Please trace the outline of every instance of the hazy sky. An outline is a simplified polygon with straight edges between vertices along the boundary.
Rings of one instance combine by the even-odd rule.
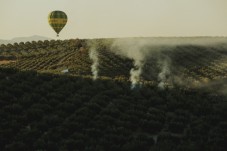
[[[60,36],[62,39],[77,38],[89,38],[120,37],[139,37],[174,36],[227,36],[227,0],[0,0],[0,39],[10,39],[14,37],[40,35],[52,38],[56,37],[55,33],[48,24],[47,17],[49,13],[54,10],[63,10],[68,16],[68,22],[64,29],[61,31]]]

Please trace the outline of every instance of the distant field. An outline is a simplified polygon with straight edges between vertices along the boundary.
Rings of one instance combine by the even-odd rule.
[[[45,72],[58,74],[62,74],[61,70],[70,69],[68,74],[72,75],[91,76],[92,74],[91,69],[92,61],[89,57],[89,49],[92,47],[90,43],[95,44],[95,48],[98,53],[98,77],[107,77],[115,79],[130,79],[130,70],[138,67],[134,66],[135,61],[133,57],[128,57],[114,52],[113,45],[117,39],[102,39],[86,40],[72,39],[70,40],[52,40],[25,42],[5,45],[1,45],[0,50],[0,67],[15,68],[22,70],[36,70],[40,72]],[[168,39],[156,38],[142,38],[142,40],[138,38],[139,39],[122,39],[127,42],[134,41],[134,45],[137,41],[141,42],[146,41],[144,45],[150,54],[152,55],[146,54],[146,58],[143,58],[142,63],[143,63],[142,70],[139,81],[149,81],[153,83],[157,83],[160,81],[159,77],[166,64],[169,73],[165,73],[165,84],[168,85],[175,85],[173,84],[188,86],[196,86],[200,84],[205,84],[211,81],[225,79],[227,76],[227,43],[225,38],[185,38],[186,40],[179,38],[169,38],[176,43],[169,46],[163,46],[162,41],[168,41]],[[154,47],[148,43],[150,40],[153,45],[157,43],[157,46]],[[143,50],[134,50],[138,52]],[[194,41],[194,43],[190,43],[190,41]],[[134,53],[133,50],[129,53]],[[133,49],[130,46],[129,49]]]

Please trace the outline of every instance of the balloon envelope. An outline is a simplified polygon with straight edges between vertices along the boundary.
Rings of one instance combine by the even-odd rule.
[[[50,25],[54,30],[57,34],[57,37],[58,35],[62,29],[63,29],[67,22],[67,15],[62,11],[51,11],[53,12],[49,13],[48,17],[48,21]]]

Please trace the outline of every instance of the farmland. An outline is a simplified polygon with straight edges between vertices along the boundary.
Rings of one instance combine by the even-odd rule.
[[[115,39],[71,39],[69,40],[51,40],[15,43],[0,46],[0,60],[5,63],[0,63],[0,150],[74,150],[99,151],[103,150],[124,151],[198,151],[202,150],[213,151],[225,151],[227,136],[227,104],[226,100],[227,54],[227,43],[204,44],[200,45],[187,43],[171,46],[164,46],[152,47],[148,45],[138,52],[149,53],[137,64],[136,56],[124,55],[120,47],[114,45]],[[91,49],[95,49],[98,55],[98,62],[97,66],[98,78],[94,80],[91,68],[94,62],[89,55]],[[132,71],[140,71],[142,72],[136,78],[139,85],[132,90],[131,83]],[[161,82],[165,85],[163,89],[159,87]],[[61,71],[68,69],[67,74]],[[132,47],[132,52],[138,47]]]

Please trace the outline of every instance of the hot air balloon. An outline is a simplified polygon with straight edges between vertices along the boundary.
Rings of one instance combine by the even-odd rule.
[[[60,32],[62,29],[63,29],[67,22],[67,15],[62,11],[51,11],[53,12],[49,13],[48,17],[48,21],[50,25],[54,30],[57,34],[58,37]]]

